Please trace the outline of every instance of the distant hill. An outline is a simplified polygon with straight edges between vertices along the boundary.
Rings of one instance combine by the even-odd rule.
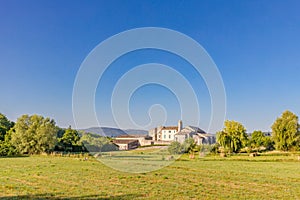
[[[80,130],[86,132],[103,136],[114,137],[121,135],[127,135],[125,134],[132,135],[147,135],[148,133],[148,131],[142,130],[132,129],[128,129],[122,130],[117,128],[103,127],[90,127],[92,128],[82,129]]]
[[[122,130],[129,135],[148,135],[148,131],[144,130],[134,129],[124,129],[126,130]]]

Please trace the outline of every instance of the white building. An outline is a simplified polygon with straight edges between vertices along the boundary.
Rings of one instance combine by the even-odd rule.
[[[163,127],[161,131],[161,140],[164,141],[174,141],[174,137],[175,135],[178,131],[178,127],[176,126],[170,126],[168,127]]]
[[[174,141],[175,137],[175,134],[182,130],[182,122],[180,119],[178,122],[178,126],[160,126],[153,129],[149,130],[149,136],[151,136],[153,141]]]
[[[149,136],[153,137],[152,138],[152,141],[156,141],[172,143],[170,142],[174,141],[178,141],[179,143],[183,143],[186,139],[191,138],[193,138],[196,144],[200,145],[203,144],[214,144],[216,141],[215,135],[209,134],[207,133],[203,130],[197,127],[193,126],[188,126],[184,128],[183,127],[182,122],[180,119],[178,122],[178,126],[160,126],[153,129],[149,130]]]

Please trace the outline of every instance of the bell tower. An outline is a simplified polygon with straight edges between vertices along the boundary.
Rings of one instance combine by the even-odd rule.
[[[182,122],[182,120],[179,120],[178,123],[178,132],[180,132],[181,131],[183,127]]]

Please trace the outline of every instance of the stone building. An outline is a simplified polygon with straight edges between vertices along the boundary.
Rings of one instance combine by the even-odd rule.
[[[174,137],[176,133],[177,133],[182,130],[182,122],[180,119],[178,122],[178,126],[160,126],[153,129],[149,130],[149,136],[152,137],[152,140],[157,141],[174,141],[175,137]]]
[[[119,150],[129,150],[137,148],[139,146],[139,142],[138,140],[128,139],[116,139],[112,141],[114,142],[113,143],[118,146]]]

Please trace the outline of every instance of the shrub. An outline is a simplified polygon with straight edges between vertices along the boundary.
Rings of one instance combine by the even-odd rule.
[[[182,153],[182,147],[180,143],[176,141],[172,142],[168,148],[168,152],[171,154],[178,154]]]

